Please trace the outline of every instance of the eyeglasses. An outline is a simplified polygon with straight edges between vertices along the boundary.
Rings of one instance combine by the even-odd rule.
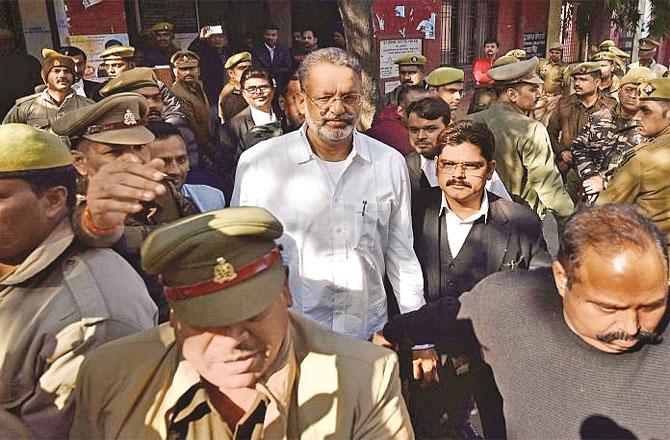
[[[451,173],[455,172],[459,170],[463,172],[467,175],[479,175],[484,167],[486,166],[486,162],[455,162],[444,160],[438,160],[437,164],[438,172],[441,173]]]
[[[323,110],[328,109],[332,107],[336,101],[341,100],[344,106],[349,107],[356,106],[360,104],[362,100],[362,96],[356,93],[348,94],[340,97],[334,96],[325,96],[317,98],[312,98],[309,94],[305,93],[305,94],[312,103],[314,105],[319,108]]]
[[[245,90],[248,93],[252,95],[259,93],[264,94],[270,92],[273,88],[269,85],[263,85],[259,86],[253,86],[245,87],[244,91]]]

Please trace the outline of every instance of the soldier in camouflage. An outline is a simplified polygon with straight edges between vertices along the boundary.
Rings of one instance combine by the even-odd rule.
[[[618,96],[619,104],[613,109],[604,108],[591,115],[586,125],[570,146],[575,166],[582,181],[583,195],[587,202],[593,201],[602,190],[621,160],[625,152],[644,141],[638,130],[638,124],[632,119],[639,110],[639,97],[638,86],[656,76],[648,69],[641,66],[632,70],[622,78]]]

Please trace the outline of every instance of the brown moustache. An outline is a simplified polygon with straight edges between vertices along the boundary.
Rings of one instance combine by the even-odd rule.
[[[468,188],[472,188],[472,187],[468,182],[464,180],[459,180],[453,179],[446,182],[446,186],[451,186],[456,185],[463,186]]]

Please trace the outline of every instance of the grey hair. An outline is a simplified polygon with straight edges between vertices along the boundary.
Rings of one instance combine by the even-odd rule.
[[[308,73],[317,65],[322,64],[328,64],[349,67],[360,77],[362,72],[361,64],[358,58],[352,54],[339,48],[330,47],[314,51],[307,55],[298,68],[298,73],[301,89],[306,91]]]

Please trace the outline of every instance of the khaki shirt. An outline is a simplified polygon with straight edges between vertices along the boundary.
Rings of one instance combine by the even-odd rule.
[[[186,119],[196,138],[198,145],[200,154],[204,154],[209,156],[213,156],[215,151],[212,141],[212,137],[209,102],[200,81],[189,84],[178,79],[173,83],[171,91],[180,102],[182,111],[185,115]]]
[[[649,68],[659,79],[668,73],[668,67],[665,66],[657,62],[656,60],[652,59],[650,66],[644,66]],[[629,70],[640,66],[639,60],[638,62],[632,63],[628,66]]]
[[[40,129],[47,130],[61,117],[66,113],[80,108],[94,104],[94,101],[73,92],[65,98],[63,102],[59,105],[48,93],[47,88],[41,92],[17,100],[15,105],[12,107],[3,120],[3,124],[10,123],[22,123],[30,125]]]
[[[565,87],[569,81],[566,80],[566,77],[568,69],[568,65],[562,62],[554,63],[548,60],[543,60],[538,67],[538,75],[544,80],[543,91],[543,95],[556,95],[564,93]]]
[[[252,439],[317,439],[336,438],[359,439],[414,439],[413,433],[404,401],[401,395],[397,358],[395,354],[367,343],[350,339],[321,327],[289,310],[289,331],[280,354],[266,376],[255,386],[261,397],[254,409],[267,405],[263,421],[253,419],[253,409],[242,418],[236,429],[238,433],[246,427]],[[70,435],[71,439],[94,438],[124,438],[161,439],[174,438],[177,425],[181,425],[183,439],[232,439],[234,435],[210,403],[204,390],[198,386],[201,380],[196,370],[183,359],[171,328],[166,324],[157,328],[108,345],[84,361],[78,380],[75,420]]]
[[[666,128],[661,134],[649,142],[641,144],[627,152],[610,182],[597,199],[597,204],[620,203],[636,204],[648,215],[665,235],[670,240],[670,178],[670,128]]]
[[[614,99],[618,102],[619,100],[618,94],[620,87],[620,78],[616,75],[612,73],[612,83],[607,87],[600,87],[600,92],[605,96]]]
[[[565,150],[569,149],[570,145],[585,125],[592,114],[604,108],[610,109],[615,107],[617,103],[614,99],[599,94],[595,103],[590,107],[585,107],[575,94],[567,96],[563,96],[559,101],[550,118],[547,128],[555,155]]]
[[[543,217],[547,208],[551,209],[560,217],[568,217],[574,210],[574,205],[564,188],[560,174],[554,163],[554,158],[546,128],[539,122],[528,117],[513,104],[505,102],[494,102],[489,109],[468,116],[469,119],[485,123],[494,135],[496,146],[494,153],[497,171],[506,188],[514,200],[523,202]]]
[[[0,281],[0,379],[0,409],[11,410],[29,429],[33,437],[54,439],[66,437],[71,419],[72,392],[79,366],[90,350],[108,341],[152,327],[155,321],[156,310],[140,278],[120,256],[108,249],[89,249],[75,241],[69,220],[64,220],[52,232],[17,268]]]
[[[240,112],[245,109],[248,105],[242,96],[239,84],[235,84],[231,79],[222,89],[219,96],[219,117],[222,122],[227,122]]]

